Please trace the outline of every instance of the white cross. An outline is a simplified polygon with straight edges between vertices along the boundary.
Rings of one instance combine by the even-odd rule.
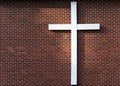
[[[77,85],[77,30],[99,30],[100,28],[100,24],[77,24],[77,2],[71,2],[71,24],[49,24],[49,30],[71,30],[71,85]]]

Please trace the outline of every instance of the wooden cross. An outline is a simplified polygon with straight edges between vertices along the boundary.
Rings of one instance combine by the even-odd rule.
[[[71,85],[77,85],[77,30],[99,30],[100,28],[100,24],[77,24],[77,2],[71,2],[71,24],[49,24],[49,30],[71,30]]]

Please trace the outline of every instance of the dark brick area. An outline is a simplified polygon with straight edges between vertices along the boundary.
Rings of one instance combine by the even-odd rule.
[[[71,51],[70,42],[70,31],[48,31],[48,24],[70,24],[70,0],[43,0],[21,1],[12,1],[0,1],[0,86],[70,86],[70,49]],[[78,0],[78,23],[101,23],[101,31],[78,31],[78,85],[81,86],[119,86],[120,84],[120,39],[120,9],[120,0]]]

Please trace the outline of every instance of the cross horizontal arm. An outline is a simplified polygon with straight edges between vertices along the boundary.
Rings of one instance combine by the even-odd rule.
[[[77,30],[99,30],[100,28],[100,24],[78,24],[77,26]]]
[[[49,24],[49,30],[71,30],[71,25],[69,24]]]
[[[49,24],[49,30],[69,30],[74,29],[74,27],[73,29],[71,24]],[[99,30],[100,28],[100,24],[77,24],[77,30]]]

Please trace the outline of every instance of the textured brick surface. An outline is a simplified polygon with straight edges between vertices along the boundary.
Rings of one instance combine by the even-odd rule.
[[[0,1],[0,86],[70,86],[70,31],[48,31],[48,24],[56,24],[61,23],[63,24],[70,23],[70,0],[33,0],[31,1]],[[120,18],[120,0],[78,0],[78,23],[101,23],[101,31],[78,31],[78,85],[81,86],[119,86],[120,84],[120,43]]]
[[[69,32],[64,31],[58,32],[60,31],[53,32],[48,30],[48,24],[51,23],[69,23],[70,19],[70,14],[69,7],[70,9],[69,1],[40,1],[36,1],[32,0],[34,1],[14,1],[0,2],[0,85],[12,86],[14,85],[35,86],[39,86],[43,85],[47,86],[58,85],[68,85],[70,82],[70,51],[69,53],[70,47],[70,41]]]
[[[99,31],[92,31],[94,32],[88,31],[84,31],[78,32],[78,46],[79,44],[78,51],[78,63],[79,67],[78,73],[79,73],[78,77],[78,81],[79,85],[88,86],[86,85],[94,86],[98,85],[99,86],[119,86],[120,84],[120,42],[120,8],[120,1],[118,0],[79,0],[78,3],[79,7],[78,8],[78,23],[100,23],[101,25],[101,30]]]

